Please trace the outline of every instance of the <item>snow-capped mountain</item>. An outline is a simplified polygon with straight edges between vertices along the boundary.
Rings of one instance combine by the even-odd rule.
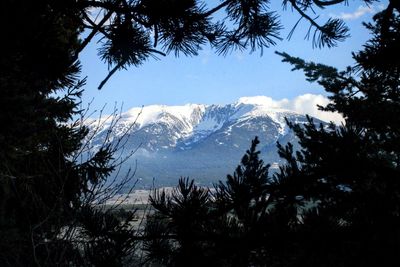
[[[275,166],[281,161],[276,152],[276,142],[286,143],[290,141],[295,142],[295,138],[286,125],[285,118],[292,122],[301,123],[306,122],[306,116],[293,111],[273,106],[267,97],[243,97],[233,104],[223,105],[209,105],[189,104],[182,106],[169,106],[155,105],[130,109],[119,117],[109,117],[101,119],[99,123],[94,123],[98,128],[95,136],[91,142],[96,147],[108,139],[115,143],[119,140],[120,144],[124,144],[124,154],[136,150],[135,154],[125,164],[125,168],[137,161],[137,168],[136,177],[142,180],[142,185],[150,185],[154,177],[157,186],[175,185],[177,180],[181,176],[188,176],[203,184],[208,184],[225,178],[225,175],[232,172],[249,146],[252,139],[257,135],[261,142],[259,149],[262,151],[262,158]],[[318,123],[322,121],[314,119]]]

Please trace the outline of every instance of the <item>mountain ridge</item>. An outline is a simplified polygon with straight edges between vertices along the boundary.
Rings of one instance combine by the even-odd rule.
[[[243,97],[234,103],[225,105],[214,105],[188,104],[180,106],[153,105],[140,108],[133,108],[118,116],[103,119],[104,124],[97,131],[91,142],[94,147],[101,145],[107,137],[111,143],[119,141],[123,144],[126,151],[136,151],[132,158],[127,161],[124,168],[131,166],[137,162],[136,177],[142,181],[144,187],[152,184],[154,176],[158,186],[165,186],[174,185],[180,176],[189,176],[197,179],[199,183],[207,185],[223,178],[227,173],[231,173],[250,144],[251,139],[258,135],[261,144],[259,148],[262,152],[262,157],[266,163],[273,163],[275,167],[281,162],[276,152],[276,142],[286,143],[290,142],[297,143],[296,138],[286,125],[285,118],[294,123],[306,123],[306,116],[290,110],[281,108],[273,103],[268,97]],[[314,118],[315,123],[325,123],[319,119]]]

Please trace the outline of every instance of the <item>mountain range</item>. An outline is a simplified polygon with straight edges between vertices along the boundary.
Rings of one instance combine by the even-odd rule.
[[[133,108],[119,115],[110,116],[91,121],[88,125],[92,129],[93,135],[90,142],[94,150],[106,141],[123,148],[116,153],[120,159],[130,156],[122,165],[122,169],[116,175],[122,176],[129,167],[136,170],[135,177],[139,180],[138,187],[148,187],[154,185],[158,187],[175,185],[179,177],[188,177],[193,178],[201,185],[208,186],[220,180],[224,180],[228,173],[233,173],[241,158],[249,147],[253,138],[258,135],[260,141],[259,150],[264,161],[271,164],[271,171],[276,170],[282,161],[277,154],[276,142],[283,143],[292,142],[298,147],[295,136],[286,124],[285,118],[291,122],[303,124],[307,122],[306,115],[291,110],[273,107],[268,103],[268,97],[243,97],[234,103],[225,105],[212,105],[190,104],[179,106],[151,105],[140,108]],[[313,117],[315,124],[325,122]]]

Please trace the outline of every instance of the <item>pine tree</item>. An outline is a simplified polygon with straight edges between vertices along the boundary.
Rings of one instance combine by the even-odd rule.
[[[304,214],[299,232],[306,236],[308,242],[300,242],[300,246],[307,248],[299,258],[303,258],[308,265],[347,266],[376,265],[397,266],[399,262],[396,255],[400,248],[399,227],[399,194],[400,190],[399,147],[399,119],[396,115],[400,110],[400,82],[399,61],[395,51],[400,43],[399,10],[390,4],[387,9],[374,16],[375,24],[369,23],[364,25],[373,32],[373,37],[365,46],[363,51],[353,54],[357,65],[339,73],[335,68],[307,62],[280,52],[286,61],[294,65],[294,69],[303,69],[309,81],[319,82],[331,96],[332,103],[322,109],[341,113],[345,119],[345,124],[338,126],[331,124],[330,127],[317,126],[310,120],[309,124],[304,126],[289,124],[296,134],[303,149],[294,156],[292,151],[281,146],[280,153],[289,163],[279,175],[280,180],[287,179],[291,188],[297,188],[296,194],[309,201],[316,204],[315,208]]]
[[[75,171],[75,164],[68,159],[79,147],[81,138],[85,135],[85,131],[69,127],[66,123],[76,111],[76,100],[80,93],[80,87],[85,83],[75,78],[79,71],[79,64],[73,60],[73,52],[79,45],[78,37],[82,26],[78,10],[73,8],[73,1],[54,2],[42,1],[31,2],[3,1],[0,6],[1,28],[5,38],[2,43],[2,55],[0,61],[1,76],[0,80],[1,98],[0,122],[2,126],[0,132],[0,180],[1,186],[0,203],[0,228],[2,238],[0,246],[0,266],[28,266],[36,264],[44,257],[48,257],[51,263],[57,256],[51,246],[63,246],[55,243],[46,245],[43,240],[50,239],[55,235],[61,220],[66,220],[71,209],[71,203],[75,201],[81,190],[79,177]],[[55,97],[54,92],[62,89],[67,90],[65,97]]]
[[[80,216],[86,204],[84,198],[91,185],[99,184],[114,168],[109,165],[111,147],[104,147],[93,157],[82,163],[77,160],[77,155],[82,147],[83,139],[87,133],[87,129],[73,123],[72,117],[80,114],[78,108],[79,98],[86,79],[79,79],[80,66],[76,58],[76,52],[81,45],[79,37],[83,29],[82,14],[75,1],[2,1],[0,5],[0,17],[2,33],[7,37],[3,41],[0,63],[1,76],[0,81],[1,96],[0,101],[0,147],[0,243],[0,266],[62,266],[72,264],[83,265],[80,251],[71,240],[66,238],[70,230],[89,220],[96,220],[96,216]]]
[[[164,191],[156,191],[150,200],[155,212],[148,220],[145,233],[146,245],[149,260],[168,266],[237,266],[256,265],[263,261],[265,250],[268,245],[271,228],[270,211],[275,208],[269,192],[268,168],[259,157],[260,152],[257,151],[258,137],[252,141],[251,148],[247,151],[233,175],[228,175],[227,180],[216,185],[212,193],[205,189],[194,186],[194,180],[181,179],[177,188],[169,195]]]
[[[242,158],[241,163],[236,169],[233,175],[228,175],[225,183],[220,181],[216,187],[215,200],[217,212],[222,214],[222,218],[226,217],[226,221],[228,228],[223,233],[228,235],[228,242],[219,246],[219,250],[226,250],[227,243],[232,251],[225,251],[226,256],[230,257],[232,266],[243,266],[249,264],[255,260],[251,258],[256,254],[257,249],[261,251],[266,232],[266,221],[271,205],[271,199],[268,188],[268,171],[269,165],[264,165],[264,163],[259,157],[260,151],[256,151],[259,143],[257,136],[252,142],[251,147]]]
[[[110,77],[119,70],[134,66],[139,66],[151,57],[158,58],[170,53],[178,55],[192,56],[197,55],[204,45],[209,44],[219,55],[225,55],[234,50],[242,50],[249,49],[253,51],[260,50],[275,45],[277,41],[281,40],[280,32],[283,27],[279,21],[279,11],[270,9],[269,0],[226,0],[214,6],[199,0],[135,0],[131,1],[123,0],[101,0],[95,1],[81,0],[76,3],[82,11],[84,26],[89,32],[87,38],[82,41],[81,46],[76,51],[78,55],[97,34],[101,36],[101,45],[99,49],[99,56],[108,65],[110,72],[100,84],[98,88],[102,88]],[[296,0],[282,0],[283,9],[293,9],[299,17],[289,36],[290,38],[302,18],[309,23],[309,30],[306,37],[309,38],[313,30],[312,45],[316,47],[332,47],[349,36],[349,29],[341,19],[332,18],[321,24],[314,16],[315,10],[346,3],[346,0],[331,1],[321,0],[308,1]],[[219,20],[212,18],[218,13],[224,17]],[[371,4],[375,0],[363,0],[362,3]]]
[[[79,97],[85,81],[79,78],[80,70],[79,55],[96,34],[103,36],[99,54],[110,69],[110,73],[100,85],[100,89],[116,71],[132,65],[137,67],[150,57],[158,57],[167,53],[195,55],[205,43],[209,43],[222,55],[234,49],[261,49],[273,45],[279,38],[280,25],[276,14],[268,8],[268,1],[249,1],[227,0],[212,8],[206,8],[200,1],[152,0],[135,1],[117,0],[67,0],[63,1],[51,0],[5,0],[0,3],[0,25],[2,36],[2,54],[0,58],[0,125],[0,207],[0,265],[15,266],[101,265],[101,263],[82,258],[81,251],[70,240],[58,239],[66,225],[89,227],[91,223],[105,221],[100,231],[116,231],[116,235],[112,238],[99,232],[102,242],[87,247],[100,253],[102,247],[105,256],[115,252],[119,245],[130,240],[129,234],[124,234],[124,240],[115,237],[127,230],[117,226],[107,213],[99,213],[86,206],[82,199],[91,194],[90,187],[103,181],[114,168],[109,164],[112,157],[112,148],[105,146],[92,158],[83,163],[77,162],[75,157],[81,146],[88,129],[70,124],[72,117],[78,114]],[[339,1],[283,1],[284,6],[290,6],[310,22],[316,31],[314,44],[330,47],[347,37],[347,29],[341,20],[332,19],[321,25],[307,15],[315,7],[323,7],[345,2]],[[212,20],[212,15],[223,9],[229,24]],[[94,10],[99,11],[100,20],[96,22],[90,12]],[[84,40],[79,40],[84,29],[89,33]],[[113,264],[122,264],[119,257]],[[113,248],[107,250],[111,244],[118,244]]]
[[[208,189],[198,187],[194,184],[194,180],[189,181],[189,178],[181,178],[177,187],[169,195],[164,191],[155,190],[154,194],[149,198],[155,212],[148,220],[146,224],[145,236],[147,241],[145,244],[145,249],[148,253],[147,257],[149,262],[156,263],[160,263],[166,266],[203,266],[213,264],[208,258],[208,254],[212,252],[211,240],[207,240],[207,229],[210,228],[211,218],[210,214],[211,210],[211,197]]]
[[[330,95],[331,104],[320,109],[341,113],[346,121],[341,125],[316,125],[310,117],[307,124],[299,125],[287,122],[297,136],[302,150],[294,152],[292,144],[283,146],[278,143],[279,155],[287,161],[273,177],[268,177],[267,168],[259,159],[255,148],[258,142],[254,140],[251,148],[243,158],[242,163],[232,176],[228,176],[226,183],[218,183],[209,207],[211,212],[205,218],[214,227],[202,229],[203,243],[217,253],[213,255],[208,254],[218,266],[395,266],[399,264],[397,257],[400,248],[399,195],[399,118],[395,115],[399,112],[400,74],[396,50],[399,46],[399,10],[395,3],[390,3],[388,8],[374,16],[374,23],[364,24],[373,34],[373,38],[365,45],[364,50],[352,55],[358,64],[340,72],[333,67],[312,63],[281,53],[285,61],[294,65],[294,69],[304,69],[308,81],[320,83]],[[190,233],[194,239],[199,234]]]

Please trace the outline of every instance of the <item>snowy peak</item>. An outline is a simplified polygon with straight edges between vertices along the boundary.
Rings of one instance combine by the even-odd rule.
[[[215,105],[188,104],[180,106],[152,105],[139,108],[135,107],[122,114],[121,120],[127,123],[135,123],[137,128],[142,128],[152,124],[161,123],[167,124],[172,124],[178,121],[186,125],[188,129],[209,130],[217,129],[225,122],[251,117],[268,116],[280,123],[284,121],[283,117],[276,114],[289,115],[296,114],[295,112],[280,108],[275,101],[268,97],[262,96],[254,97],[243,97],[233,104],[229,104],[224,106]]]
[[[243,97],[234,103],[225,105],[212,105],[190,104],[179,106],[153,105],[137,108],[133,108],[122,114],[120,118],[115,118],[116,124],[109,123],[104,125],[98,137],[99,142],[108,132],[112,132],[112,141],[128,134],[130,138],[127,143],[131,148],[140,147],[145,150],[152,152],[156,151],[189,150],[195,147],[203,147],[218,146],[235,147],[240,150],[249,140],[255,136],[265,137],[265,142],[274,143],[287,134],[289,130],[286,124],[285,117],[294,122],[306,122],[304,115],[282,108],[282,101],[275,101],[271,98],[262,96]]]
[[[265,96],[255,96],[251,97],[241,97],[236,103],[236,105],[244,104],[245,105],[251,105],[264,106],[270,108],[275,108],[277,107],[274,100],[272,98]]]
[[[124,145],[123,151],[128,152],[135,151],[134,156],[128,161],[126,166],[135,166],[137,159],[138,167],[136,174],[138,178],[143,178],[144,183],[152,184],[154,177],[161,179],[157,185],[174,185],[180,176],[187,176],[199,179],[204,183],[216,181],[234,169],[247,149],[255,135],[259,137],[261,143],[260,148],[264,162],[273,163],[280,162],[276,149],[276,142],[283,144],[290,142],[296,144],[296,137],[286,125],[285,118],[292,122],[303,123],[307,121],[306,116],[289,109],[291,106],[288,100],[275,101],[268,97],[258,96],[256,97],[243,97],[234,103],[225,105],[212,105],[190,104],[179,106],[153,105],[140,108],[133,108],[119,116],[102,118],[99,122],[104,122],[99,131],[94,128],[95,136],[89,141],[96,148],[109,141]],[[316,123],[322,122],[315,118]]]
[[[137,124],[138,127],[141,128],[151,124],[163,122],[168,124],[174,122],[174,120],[179,120],[183,122],[191,124],[196,123],[201,115],[205,109],[205,105],[191,104],[180,106],[153,105],[138,108],[132,108],[122,115],[122,119],[125,121]]]
[[[107,127],[114,127],[114,137],[123,136],[128,130],[130,135],[134,134],[149,150],[158,149],[157,143],[163,143],[162,148],[181,147],[198,142],[222,130],[228,136],[232,134],[232,130],[238,128],[250,130],[259,126],[264,130],[268,128],[266,125],[274,124],[272,128],[276,129],[278,135],[284,135],[287,131],[285,117],[294,118],[301,116],[295,112],[281,108],[281,103],[273,100],[272,98],[264,96],[256,96],[254,97],[243,97],[234,103],[225,105],[212,105],[190,104],[179,106],[153,105],[133,108],[124,113],[117,120],[117,125],[105,124],[103,130],[107,130]],[[255,118],[259,118],[256,123]],[[111,120],[109,117],[105,120]]]

